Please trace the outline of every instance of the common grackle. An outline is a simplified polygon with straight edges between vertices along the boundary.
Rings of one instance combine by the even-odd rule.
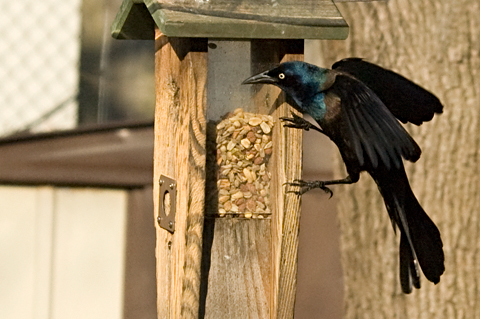
[[[419,125],[423,122],[431,120],[434,114],[442,112],[443,106],[434,95],[398,74],[357,58],[350,58],[336,62],[331,70],[298,61],[282,63],[277,67],[246,79],[243,84],[263,83],[276,85],[295,101],[293,106],[301,112],[308,114],[318,123],[318,127],[298,116],[284,119],[286,126],[308,130],[314,129],[328,136],[337,146],[345,163],[348,175],[345,179],[326,181],[308,181],[296,180],[289,185],[299,187],[299,196],[313,188],[319,188],[331,194],[328,185],[356,183],[359,179],[361,171],[367,171],[376,183],[383,198],[393,226],[400,228],[400,280],[403,293],[412,292],[412,286],[420,289],[420,267],[428,280],[438,283],[445,269],[443,246],[439,231],[433,222],[427,215],[412,192],[401,157],[415,163],[420,157],[421,149],[398,121],[409,122]]]

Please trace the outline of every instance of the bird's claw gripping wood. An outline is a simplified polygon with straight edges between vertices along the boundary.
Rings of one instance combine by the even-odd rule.
[[[284,123],[284,127],[288,127],[292,128],[301,129],[308,131],[311,129],[318,131],[322,133],[323,133],[323,130],[322,130],[308,121],[292,112],[292,117],[280,117],[280,118]]]
[[[297,195],[302,195],[311,190],[316,188],[320,188],[321,189],[326,193],[330,195],[330,199],[333,195],[333,191],[329,188],[325,186],[325,182],[323,181],[313,181],[293,180],[295,181],[286,183],[286,185],[295,187],[299,187],[300,189],[295,191],[291,190],[287,191],[287,193],[294,193]]]

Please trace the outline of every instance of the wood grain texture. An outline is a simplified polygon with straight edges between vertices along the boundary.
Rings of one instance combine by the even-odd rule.
[[[272,175],[271,194],[273,206],[271,237],[272,235],[272,291],[271,308],[272,318],[293,318],[296,290],[296,285],[300,212],[300,197],[291,193],[285,193],[285,183],[292,180],[301,178],[302,164],[302,130],[284,128],[279,117],[291,117],[291,112],[301,115],[286,103],[284,94],[277,88],[273,86],[262,86],[255,96],[256,105],[264,109],[274,110],[272,114],[276,124],[273,131],[274,148],[270,168]],[[256,42],[261,56],[256,57],[257,69],[254,73],[268,68],[265,61],[274,61],[283,62],[297,60],[303,60],[303,41],[291,42],[287,41],[274,43]],[[271,47],[270,51],[259,49],[263,46]]]
[[[200,257],[202,250],[202,234],[204,202],[206,111],[205,106],[206,52],[189,52],[191,43],[189,39],[168,39],[157,32],[156,68],[157,104],[155,123],[155,143],[154,188],[155,210],[158,206],[158,180],[160,175],[164,174],[177,180],[176,230],[173,235],[157,227],[157,273],[158,313],[161,318],[196,318],[199,313],[207,318],[292,318],[295,300],[298,244],[298,231],[300,200],[296,195],[284,193],[283,183],[301,177],[302,131],[286,129],[282,126],[279,117],[290,115],[290,108],[276,87],[265,87],[254,94],[258,112],[272,112],[276,123],[273,137],[275,148],[269,169],[272,173],[271,200],[274,204],[272,220],[242,220],[208,219],[205,225],[206,246],[203,251],[208,262],[206,272],[202,273],[205,288],[204,297],[200,296]],[[271,41],[273,46],[269,62],[262,61],[262,50],[253,58],[257,66],[294,59],[301,60],[303,55],[289,53],[289,42]],[[265,43],[257,42],[254,47],[265,50]]]
[[[294,194],[285,194],[284,182],[301,177],[302,149],[302,131],[285,129],[278,117],[289,116],[291,108],[285,101],[284,96],[278,88],[266,85],[252,87],[252,105],[248,108],[253,112],[272,114],[275,122],[272,139],[274,148],[268,167],[272,175],[270,190],[270,200],[272,204],[272,219],[235,219],[209,218],[205,221],[204,244],[204,261],[202,279],[204,275],[208,277],[208,282],[204,284],[203,293],[205,300],[204,318],[293,318],[296,287],[297,258],[298,248],[298,230],[300,199]],[[281,61],[303,59],[303,55],[296,52],[300,49],[303,53],[303,41],[263,40],[253,40],[251,44],[252,74],[269,68]]]
[[[169,10],[179,12],[195,13],[198,16],[213,16],[234,19],[252,20],[254,23],[269,22],[283,23],[287,25],[314,26],[323,26],[327,25],[338,26],[345,26],[346,24],[342,18],[332,0],[321,0],[309,1],[287,0],[271,4],[264,1],[251,0],[221,1],[212,0],[205,2],[194,1],[160,0],[147,0],[145,2],[150,12],[154,12],[158,10]],[[192,16],[185,22],[188,23],[192,20],[197,20],[201,17]]]
[[[302,170],[302,145],[303,130],[284,128],[279,117],[291,117],[292,112],[300,116],[302,115],[286,103],[282,103],[280,107],[274,113],[274,117],[279,125],[274,126],[273,136],[278,142],[274,147],[274,151],[277,155],[272,164],[272,195],[275,199],[274,203],[272,220],[273,282],[273,292],[272,309],[274,314],[273,318],[293,318],[296,293],[296,286],[298,263],[298,253],[301,197],[291,193],[286,193],[287,187],[283,184],[301,178]],[[297,60],[303,60],[303,54],[288,54],[283,57],[282,62]]]
[[[427,213],[439,227],[444,244],[446,270],[439,284],[435,286],[423,278],[421,289],[407,296],[401,293],[398,275],[398,239],[394,235],[382,200],[374,183],[365,174],[357,185],[338,187],[339,217],[342,234],[342,254],[345,288],[345,318],[480,318],[480,243],[478,239],[480,227],[478,210],[480,198],[480,136],[479,132],[480,108],[480,3],[474,0],[418,1],[399,0],[386,3],[351,3],[339,4],[340,10],[351,25],[351,33],[348,41],[321,43],[322,59],[317,62],[328,67],[334,61],[349,56],[359,56],[399,72],[435,93],[445,105],[444,113],[419,127],[407,126],[423,151],[421,159],[415,164],[406,163],[407,171],[414,192]],[[338,162],[337,175],[343,177],[343,163]]]
[[[176,229],[173,235],[156,225],[157,244],[156,248],[157,266],[157,308],[159,318],[197,318],[199,303],[200,269],[204,203],[205,132],[206,128],[205,113],[206,52],[189,52],[196,40],[175,38],[168,39],[157,31],[155,43],[156,47],[155,61],[156,81],[155,140],[154,165],[154,208],[156,213],[158,208],[159,194],[159,177],[163,174],[175,179],[177,183],[176,220]]]
[[[215,319],[220,318],[237,319],[250,318],[269,319],[270,315],[269,302],[271,282],[271,241],[270,230],[271,220],[223,218],[206,219],[206,225],[211,231],[204,236],[213,238],[208,276],[208,286],[205,309],[205,318]]]

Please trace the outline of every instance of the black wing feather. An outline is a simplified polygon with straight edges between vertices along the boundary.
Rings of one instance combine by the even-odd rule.
[[[346,123],[347,132],[343,133],[350,136],[344,141],[349,141],[349,144],[353,144],[354,145],[350,145],[353,150],[353,154],[354,153],[359,166],[363,166],[365,162],[365,158],[363,152],[361,142],[355,135],[355,131],[354,126],[351,121],[345,121]]]
[[[383,68],[379,66],[365,61],[359,58],[347,58],[333,64],[332,69],[350,74],[362,82],[375,92],[375,93],[383,102],[394,116],[404,123],[409,122],[419,125],[426,121],[430,121],[433,117],[435,113],[443,113],[443,106],[437,97],[428,91],[397,73]]]
[[[390,166],[390,159],[398,159],[393,161],[394,166],[398,168],[401,164],[401,155],[396,148],[388,147],[384,149],[388,156],[384,161],[387,165],[386,165],[389,170]],[[373,112],[369,111],[370,108],[361,108],[365,112],[369,112],[369,116],[376,120],[369,123],[374,127],[374,131],[378,132],[382,130],[382,127],[380,123],[384,122],[381,116],[379,116]],[[379,138],[383,141],[379,147],[382,147],[382,145],[387,145],[389,142],[386,137],[389,134],[385,135],[380,135]],[[385,127],[390,128],[387,124]],[[392,134],[392,132],[389,133]],[[382,157],[383,158],[386,156]]]
[[[340,98],[340,113],[331,125],[340,126],[346,130],[341,133],[348,137],[350,149],[344,151],[354,155],[361,167],[366,160],[371,168],[376,168],[380,162],[389,169],[392,165],[399,167],[402,163],[401,157],[414,161],[419,158],[421,151],[419,147],[377,96],[364,84],[352,77],[344,74],[338,74],[333,85],[323,93],[332,94]],[[322,127],[328,132],[329,123],[321,123]]]
[[[375,149],[375,141],[369,139],[370,135],[371,137],[373,133],[364,127],[369,125],[363,121],[351,120],[349,122],[351,123],[354,131],[352,132],[355,137],[353,138],[358,140],[362,146],[361,151],[365,152],[370,161],[370,162],[373,167],[377,167],[378,165],[377,153]],[[347,114],[348,119],[352,119],[361,118],[358,113],[358,109],[354,108],[344,108]]]
[[[402,156],[406,159],[413,162],[417,161],[419,159],[420,153],[418,146],[415,142],[411,143],[413,140],[409,134],[404,134],[398,135],[396,132],[400,126],[396,120],[392,116],[379,112],[372,108],[363,108],[364,112],[369,112],[369,114],[382,131],[388,130],[387,134],[382,136],[387,144],[391,142],[391,141],[386,140],[387,137],[393,135],[397,136],[402,141],[398,142],[397,140],[398,145],[403,145],[399,148],[395,148],[394,151],[398,156]],[[397,161],[394,165],[398,168],[402,161]]]
[[[376,140],[372,141],[376,150],[378,155],[381,157],[382,161],[389,170],[391,166],[391,161],[397,168],[401,163],[401,154],[397,152],[395,148],[390,147],[386,147],[390,142],[386,137],[394,133],[395,132],[390,132],[390,134],[382,134],[378,135],[377,133],[386,129],[390,128],[387,124],[383,128],[378,124],[384,121],[381,116],[378,116],[378,113],[372,112],[372,108],[367,107],[355,108],[355,110],[359,113],[358,116],[360,117],[373,119],[370,121],[362,121],[363,129],[367,131],[369,136],[377,136]]]
[[[388,142],[385,138],[385,135],[379,135],[375,134],[382,129],[375,121],[361,121],[360,123],[361,129],[365,131],[367,138],[373,136],[377,136],[377,140],[369,141],[372,145],[374,149],[375,154],[379,156],[384,165],[389,169],[391,166],[391,162],[396,159],[400,159],[399,153],[398,155],[393,148],[384,146],[388,144]],[[369,114],[366,114],[366,108],[354,108],[357,118],[368,118]],[[372,167],[377,167],[377,162],[372,162]],[[401,160],[397,160],[397,162],[401,162]],[[365,140],[364,143],[365,146]]]

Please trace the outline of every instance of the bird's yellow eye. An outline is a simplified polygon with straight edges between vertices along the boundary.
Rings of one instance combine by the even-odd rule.
[[[283,73],[281,73],[278,75],[279,79],[284,79],[285,78],[285,74]]]

